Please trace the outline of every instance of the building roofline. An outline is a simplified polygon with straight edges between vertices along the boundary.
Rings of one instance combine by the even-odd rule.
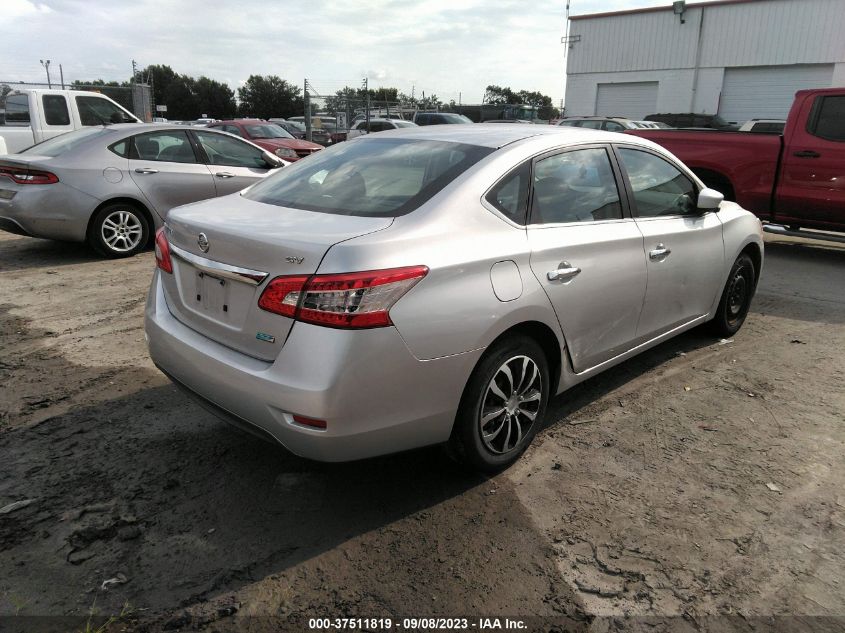
[[[570,20],[579,20],[617,16],[668,11],[673,11],[672,5],[665,6],[647,7],[635,9],[631,9],[570,16]],[[702,7],[719,6],[760,2],[769,1],[773,0],[716,0],[711,2],[696,2],[686,4],[685,10]]]

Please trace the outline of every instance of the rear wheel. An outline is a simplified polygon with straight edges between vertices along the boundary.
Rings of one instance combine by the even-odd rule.
[[[733,336],[741,327],[747,315],[756,284],[756,273],[753,261],[747,254],[741,253],[733,265],[722,295],[715,317],[711,322],[711,329],[717,334],[724,337]]]
[[[503,469],[514,463],[529,445],[543,423],[549,392],[549,373],[546,358],[538,344],[526,336],[515,336],[501,341],[488,350],[472,374],[465,390],[449,444],[450,453],[456,460],[481,471],[492,473]]]
[[[150,229],[149,224],[144,214],[135,206],[125,203],[113,203],[105,206],[96,213],[90,225],[88,235],[88,241],[92,248],[102,255],[109,258],[129,257],[141,251],[147,243]]]

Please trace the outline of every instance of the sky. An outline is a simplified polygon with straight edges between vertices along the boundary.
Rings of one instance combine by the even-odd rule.
[[[65,80],[125,80],[130,77],[133,58],[141,68],[149,64],[169,64],[175,71],[197,77],[204,75],[237,89],[252,74],[274,74],[300,86],[306,77],[318,94],[330,94],[346,85],[358,86],[366,76],[370,87],[396,87],[405,93],[436,94],[441,100],[479,103],[487,84],[543,92],[559,104],[564,95],[565,47],[559,42],[565,31],[566,0],[360,0],[346,3],[317,0],[170,0],[3,0],[0,15],[0,81],[46,81],[46,73],[39,60],[51,60],[51,77],[57,81],[61,63]],[[570,0],[571,15],[654,6],[671,6],[670,0]]]

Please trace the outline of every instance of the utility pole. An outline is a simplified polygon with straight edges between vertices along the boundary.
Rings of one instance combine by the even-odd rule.
[[[365,77],[362,82],[362,87],[365,92],[366,96],[366,128],[369,133],[370,113],[370,94],[368,88],[368,79],[369,78]]]
[[[52,61],[48,59],[46,60],[40,60],[41,65],[45,68],[47,76],[48,82],[48,88],[52,88],[50,76],[49,67],[51,62]]]
[[[131,62],[132,66],[132,83],[136,83],[137,79],[137,66],[136,62],[133,58]]]
[[[65,88],[65,86],[63,76],[63,71],[61,63],[59,66],[60,72],[60,78],[62,89],[63,91]]]
[[[306,77],[304,84],[304,110],[306,133],[306,138],[310,143],[312,140],[312,133],[311,110],[309,87],[309,83]]]

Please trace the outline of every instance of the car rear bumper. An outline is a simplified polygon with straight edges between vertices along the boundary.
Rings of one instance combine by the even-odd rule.
[[[272,362],[264,362],[221,345],[182,324],[170,313],[161,287],[160,271],[156,271],[146,306],[145,332],[152,361],[178,384],[198,396],[209,409],[232,423],[257,427],[260,434],[268,435],[297,455],[321,461],[349,461],[444,442],[449,437],[464,385],[482,352],[477,351],[426,361],[415,359],[394,327],[352,331],[296,323],[278,357]],[[328,422],[325,431],[300,425],[293,420],[293,414]]]
[[[0,198],[0,229],[18,234],[51,239],[73,241],[85,241],[88,221],[92,210],[98,205],[96,199],[62,183],[46,185],[15,185],[6,179],[0,179],[0,190],[4,191]]]

